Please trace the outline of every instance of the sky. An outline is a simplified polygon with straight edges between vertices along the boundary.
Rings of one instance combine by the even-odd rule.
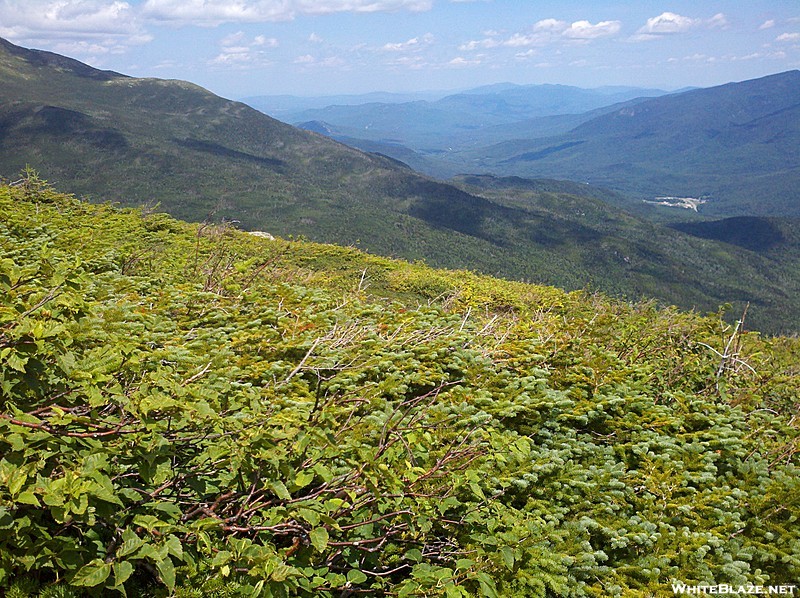
[[[612,85],[677,89],[690,86],[706,87],[800,68],[800,0],[608,0],[7,0],[0,0],[0,36],[21,46],[58,52],[97,67],[135,76],[189,80],[227,98],[285,94],[304,96],[462,89],[503,82],[522,84],[556,83],[589,88]]]

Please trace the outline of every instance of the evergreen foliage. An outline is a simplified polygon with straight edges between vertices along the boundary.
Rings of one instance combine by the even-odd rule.
[[[161,214],[88,204],[55,192],[30,172],[17,184],[0,188],[0,585],[7,596],[141,595],[146,596],[670,596],[669,582],[781,584],[800,580],[797,338],[766,339],[712,317],[517,283],[370,256],[351,248],[256,238],[224,225],[188,225]]]

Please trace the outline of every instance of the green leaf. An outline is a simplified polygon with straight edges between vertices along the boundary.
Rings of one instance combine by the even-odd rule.
[[[166,585],[170,592],[174,591],[176,580],[176,575],[174,566],[171,559],[168,557],[157,562],[156,567],[163,583]]]
[[[22,358],[16,353],[11,353],[6,360],[6,364],[11,368],[17,371],[25,373],[25,366],[29,358],[28,357]]]
[[[295,477],[294,483],[297,488],[302,488],[306,486],[312,482],[315,477],[313,473],[303,472],[298,472]]]
[[[366,574],[359,570],[355,569],[351,569],[347,574],[347,580],[351,583],[356,585],[364,583],[368,578]]]
[[[509,570],[513,570],[514,566],[515,559],[513,550],[510,546],[505,546],[501,548],[501,553],[506,566]]]
[[[230,561],[232,557],[232,553],[229,551],[222,550],[217,552],[211,562],[211,567],[219,567],[226,564]]]
[[[327,546],[329,539],[329,534],[326,528],[322,527],[319,527],[312,530],[309,535],[310,540],[315,549],[320,552],[324,551]]]
[[[24,468],[16,467],[11,472],[8,477],[8,489],[12,496],[17,495],[27,481],[27,473]]]
[[[488,598],[497,598],[497,591],[494,580],[484,571],[476,572],[476,577],[479,582],[482,594]]]
[[[469,485],[471,489],[475,495],[482,499],[486,498],[484,493],[483,491],[477,483],[473,482],[472,481]]]
[[[471,559],[458,559],[456,562],[456,570],[465,570],[470,568],[475,565],[475,561]]]
[[[398,598],[405,598],[412,595],[419,589],[420,585],[417,581],[407,580],[401,587],[398,593]]]
[[[317,526],[320,521],[320,514],[310,509],[304,508],[300,508],[298,511],[298,515],[313,526]]]
[[[113,562],[114,582],[114,586],[117,587],[122,585],[130,577],[134,570],[133,565],[128,561]]]
[[[112,566],[100,559],[94,559],[79,570],[72,579],[71,584],[75,586],[94,587],[104,583],[111,573]]]
[[[117,559],[133,553],[137,550],[144,544],[144,540],[138,537],[135,532],[128,528],[123,531],[122,536],[122,542],[117,551]]]
[[[184,558],[183,550],[183,546],[179,538],[171,534],[165,544],[166,548],[167,546],[168,553],[182,561]]]
[[[287,500],[291,499],[291,495],[283,482],[279,480],[275,480],[270,482],[270,486],[278,497],[282,499]]]
[[[448,598],[463,598],[464,594],[461,588],[452,584],[448,584],[445,588],[446,596]]]
[[[32,491],[27,490],[20,493],[16,498],[16,502],[23,504],[34,505],[32,506],[40,507],[41,505],[38,499]]]

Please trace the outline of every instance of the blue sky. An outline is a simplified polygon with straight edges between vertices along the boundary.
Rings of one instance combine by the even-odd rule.
[[[557,83],[587,87],[626,85],[675,89],[687,86],[709,86],[800,68],[800,2],[796,0],[639,0],[633,1],[499,0],[0,0],[0,36],[20,45],[59,52],[99,67],[137,76],[186,79],[229,98],[286,93],[305,96],[376,91],[456,90],[498,82]]]

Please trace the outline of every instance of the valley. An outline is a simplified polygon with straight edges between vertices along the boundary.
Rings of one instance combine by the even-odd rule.
[[[367,147],[412,164],[417,169],[442,178],[465,173],[489,173],[499,176],[560,178],[579,181],[620,192],[626,199],[620,205],[641,215],[649,214],[638,209],[643,200],[658,196],[714,196],[722,199],[707,204],[700,210],[711,219],[734,216],[800,216],[796,192],[800,178],[800,159],[796,150],[800,143],[800,71],[794,70],[761,78],[704,89],[691,89],[673,93],[644,89],[627,90],[626,95],[594,96],[598,104],[607,103],[579,113],[549,114],[547,101],[563,100],[566,111],[590,106],[564,97],[578,90],[553,90],[544,85],[466,97],[477,98],[467,105],[452,102],[453,110],[445,122],[462,121],[474,123],[470,128],[428,126],[424,113],[414,115],[427,137],[416,137],[408,113],[416,104],[395,104],[336,107],[302,115],[315,117],[319,131],[356,147]],[[513,98],[528,97],[527,113],[513,108]]]
[[[676,220],[667,207],[648,206],[634,197],[595,186],[519,176],[459,176],[443,181],[416,172],[378,147],[370,154],[274,120],[239,102],[231,102],[189,83],[135,78],[97,70],[63,57],[2,43],[5,84],[0,93],[0,174],[13,181],[29,165],[63,191],[129,205],[158,205],[159,209],[189,221],[236,220],[242,228],[358,247],[381,255],[424,261],[434,267],[463,268],[516,280],[555,285],[568,290],[592,288],[625,299],[655,298],[668,305],[714,313],[724,303],[740,314],[749,303],[748,324],[767,333],[792,332],[800,319],[800,268],[789,257],[797,253],[797,235],[789,231],[768,256],[716,235],[712,240],[664,225]],[[562,142],[535,163],[582,150],[589,142]],[[605,129],[604,119],[619,119],[619,110],[596,116],[573,130]],[[638,106],[674,101],[706,90],[633,101]],[[713,220],[715,211],[724,210],[728,200],[698,206],[698,215]],[[469,94],[448,101],[457,106],[474,106]],[[770,194],[785,193],[787,182],[770,187]],[[793,86],[794,76],[791,72],[777,80]],[[704,189],[714,177],[691,187]],[[577,181],[591,180],[583,171]],[[510,159],[509,166],[528,162]],[[625,170],[627,181],[636,168]],[[787,163],[794,159],[788,153],[782,160]],[[660,208],[661,219],[651,217]]]

